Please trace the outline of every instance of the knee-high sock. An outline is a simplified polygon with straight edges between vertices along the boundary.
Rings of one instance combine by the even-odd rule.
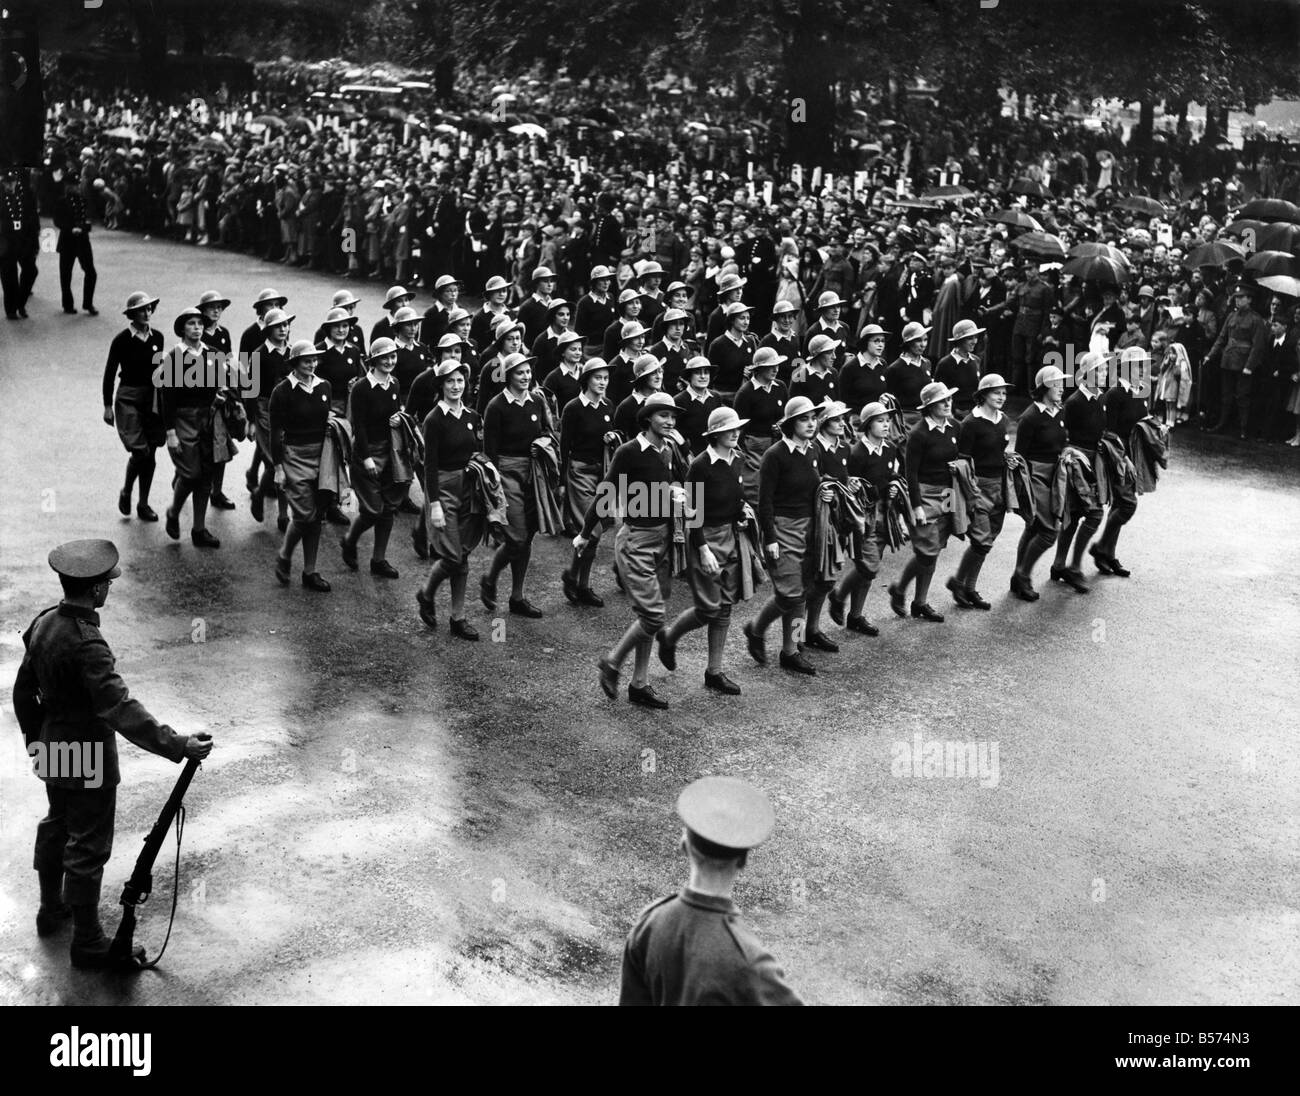
[[[821,613],[829,591],[819,584],[808,594],[806,609],[806,632],[810,635],[819,633],[821,629]]]
[[[754,624],[754,630],[761,635],[766,632],[773,622],[782,614],[775,597],[769,597],[760,610]]]
[[[1024,560],[1037,534],[1033,522],[1026,522],[1018,543],[1015,571],[1023,576],[1027,576],[1029,572],[1024,566]]]
[[[206,516],[209,499],[209,489],[205,485],[195,489],[192,495],[193,517],[193,529],[200,532],[206,528]]]
[[[465,616],[466,592],[468,580],[468,570],[462,570],[450,576],[451,606],[451,618],[455,620],[463,620]]]
[[[524,588],[531,556],[532,545],[531,540],[510,561],[512,581],[512,599],[521,600],[524,596]]]
[[[501,572],[510,561],[510,553],[508,544],[504,543],[496,549],[491,561],[488,574],[489,583],[495,586]]]
[[[706,622],[699,615],[696,609],[692,607],[682,612],[668,627],[666,633],[669,643],[677,643],[686,633],[704,626]]]
[[[1075,570],[1081,570],[1084,553],[1089,543],[1095,534],[1100,523],[1100,516],[1091,516],[1082,518],[1073,544],[1070,561],[1071,568]]]
[[[375,521],[374,545],[372,560],[381,561],[386,559],[386,552],[394,521],[394,513],[386,511]]]
[[[279,558],[286,561],[291,561],[295,547],[304,539],[303,532],[303,526],[294,520],[287,526],[283,537],[282,544],[279,554]]]
[[[927,604],[928,593],[932,578],[935,572],[937,562],[935,558],[926,557],[923,561],[919,561],[916,573],[916,582],[915,601],[919,604]]]
[[[190,495],[193,487],[178,477],[174,481],[173,499],[171,511],[179,518],[183,506],[186,500]]]
[[[726,612],[717,619],[708,623],[708,659],[707,668],[710,673],[721,673],[723,659],[730,622],[730,613]]]
[[[362,534],[375,525],[377,518],[373,515],[361,510],[353,520],[343,540],[349,547],[355,549]]]
[[[139,486],[138,499],[140,505],[146,505],[156,469],[156,460],[153,450],[145,454],[136,454],[136,468]]]
[[[129,494],[133,489],[138,473],[137,455],[134,451],[130,453],[127,461],[125,478],[123,490]]]
[[[440,584],[447,577],[446,566],[443,560],[439,559],[434,562],[430,569],[424,585],[423,593],[428,601],[433,599]]]
[[[781,617],[782,625],[782,651],[786,654],[793,654],[797,652],[797,626],[801,623],[798,617],[793,613],[783,613]]]
[[[1065,527],[1058,532],[1056,539],[1056,548],[1054,562],[1054,567],[1061,568],[1066,567],[1069,551],[1080,522],[1080,518],[1075,518]]]
[[[642,637],[634,649],[634,668],[631,684],[638,686],[646,686],[648,679],[648,673],[653,642],[652,638],[642,633]]]
[[[854,573],[856,580],[851,588],[850,608],[851,616],[862,616],[867,596],[875,577],[875,571],[865,575],[860,574],[855,571]]]
[[[1042,531],[1031,540],[1024,553],[1018,572],[1026,579],[1031,579],[1033,569],[1038,560],[1053,546],[1053,534],[1049,531]]]
[[[899,588],[905,592],[913,579],[917,577],[921,567],[920,557],[913,553],[912,558],[906,563],[897,584]]]
[[[316,573],[321,531],[321,525],[319,521],[309,523],[305,526],[302,533],[303,569],[305,574]]]
[[[623,663],[645,636],[645,632],[638,621],[633,621],[623,635],[609,652],[606,659],[616,666],[621,667]]]

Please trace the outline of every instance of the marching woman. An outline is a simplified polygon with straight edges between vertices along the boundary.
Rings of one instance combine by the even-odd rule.
[[[930,362],[922,354],[929,329],[916,322],[910,322],[905,327],[902,334],[903,347],[899,358],[886,368],[886,383],[887,391],[902,410],[904,429],[908,434],[922,420],[922,412],[918,410],[921,392],[932,380]]]
[[[392,375],[398,383],[400,397],[405,401],[414,379],[433,364],[428,349],[418,341],[417,335],[422,323],[421,315],[413,308],[405,307],[398,310],[392,317],[393,338],[397,353],[397,364]]]
[[[365,354],[364,336],[359,319],[355,314],[356,308],[361,301],[347,289],[338,291],[333,294],[329,313],[341,312],[347,325],[345,341],[361,354]],[[330,336],[329,329],[331,321],[327,318],[316,331],[314,341],[319,350],[322,343],[329,341]],[[336,402],[340,399],[337,393],[332,393],[331,399]],[[321,366],[317,366],[318,375]]]
[[[1034,379],[1033,403],[1021,414],[1017,424],[1015,450],[1027,463],[1032,495],[1032,507],[1018,546],[1016,567],[1010,581],[1010,591],[1021,600],[1032,602],[1040,598],[1032,584],[1032,571],[1038,559],[1056,542],[1056,524],[1051,505],[1052,484],[1055,476],[1057,463],[1066,444],[1066,431],[1061,412],[1064,373],[1055,367],[1047,366],[1039,370]]]
[[[979,494],[969,512],[968,542],[955,575],[948,579],[946,585],[959,607],[987,610],[992,606],[977,592],[976,583],[984,561],[1001,531],[1007,508],[1004,486],[1008,463],[1017,458],[1007,452],[1007,418],[1001,410],[1006,401],[1009,384],[999,374],[991,373],[979,380],[973,409],[959,426],[957,442],[960,454],[972,459]]]
[[[315,374],[322,354],[308,339],[295,342],[290,353],[291,372],[272,392],[269,405],[270,448],[292,516],[275,563],[275,576],[282,586],[289,584],[291,562],[295,547],[301,543],[303,559],[302,585],[307,589],[327,593],[331,587],[316,569],[323,515],[329,501],[318,489],[321,459],[331,407],[331,383]]]
[[[801,344],[796,325],[798,314],[798,306],[790,300],[778,300],[772,310],[772,328],[759,342],[759,349],[770,348],[782,359],[786,366],[776,375],[784,387],[788,385],[792,370],[802,363]]]
[[[233,344],[230,332],[220,322],[221,315],[232,302],[215,291],[209,290],[202,294],[197,305],[204,321],[202,340],[205,346],[225,356],[228,366]],[[210,504],[220,510],[235,510],[235,503],[224,495],[223,489],[226,464],[221,462],[214,467]]]
[[[953,475],[949,465],[959,457],[956,424],[951,420],[952,397],[956,391],[939,382],[932,382],[923,388],[919,400],[921,419],[909,432],[905,452],[905,470],[915,525],[912,535],[913,558],[906,564],[898,581],[888,587],[892,611],[900,617],[906,616],[905,597],[908,586],[915,579],[915,594],[910,607],[911,617],[939,623],[945,619],[927,603],[928,593],[939,555],[952,533],[952,507]]]
[[[688,536],[688,573],[695,606],[682,612],[667,628],[658,633],[658,652],[661,663],[671,671],[676,669],[677,644],[690,631],[707,627],[708,659],[704,677],[705,688],[728,695],[740,695],[740,687],[723,672],[722,663],[733,605],[741,599],[739,523],[753,515],[743,496],[743,459],[737,445],[746,422],[732,408],[722,407],[712,410],[705,432],[707,447],[692,459],[686,477],[688,497],[702,507]]]
[[[553,417],[558,420],[563,411],[571,401],[577,398],[581,390],[581,366],[584,351],[582,338],[575,331],[564,331],[556,341],[560,357],[558,365],[542,383],[542,388],[552,403]]]
[[[754,508],[758,502],[758,475],[762,457],[780,434],[779,424],[786,401],[786,388],[776,378],[780,366],[787,361],[775,348],[761,346],[752,358],[750,374],[737,393],[734,404],[737,414],[747,422],[740,444],[744,467],[743,475],[746,501]]]
[[[561,297],[551,298],[546,310],[548,326],[533,342],[531,352],[537,363],[536,373],[539,383],[543,383],[560,362],[559,338],[569,329],[568,325],[572,315],[571,303]]]
[[[290,372],[290,350],[289,339],[290,325],[295,317],[273,307],[262,316],[263,341],[250,355],[251,384],[243,399],[250,434],[257,445],[257,459],[264,463],[261,478],[251,491],[250,510],[255,520],[260,523],[264,517],[264,498],[277,496],[278,508],[277,526],[282,533],[287,526],[287,503],[282,493],[277,491],[274,480],[274,465],[270,451],[269,410],[270,395],[274,388]]]
[[[980,358],[975,349],[980,335],[985,333],[985,329],[979,327],[971,319],[958,320],[952,329],[950,341],[951,347],[949,354],[940,359],[935,368],[935,379],[955,389],[954,408],[956,418],[961,422],[975,406],[982,365]]]
[[[492,276],[485,285],[483,308],[472,316],[470,337],[478,349],[486,349],[493,340],[493,331],[496,324],[512,318],[506,302],[510,289],[510,283],[500,276]]]
[[[817,409],[807,397],[794,397],[787,403],[780,425],[783,437],[767,449],[760,466],[758,519],[774,591],[759,611],[757,618],[744,626],[749,653],[760,664],[767,663],[765,632],[779,616],[782,626],[781,667],[801,674],[815,675],[816,669],[797,648],[796,625],[805,617],[806,593],[812,584],[813,561],[810,546],[814,506],[819,494],[821,476],[817,454],[811,444],[817,429]]]
[[[455,334],[462,340],[461,349],[461,362],[466,368],[468,377],[472,379],[478,372],[478,354],[470,334],[473,318],[472,314],[463,308],[456,307],[449,313],[447,333]],[[468,398],[470,392],[468,383],[464,397]]]
[[[709,417],[718,407],[724,406],[724,398],[710,387],[716,368],[708,358],[697,356],[687,361],[682,377],[686,387],[674,398],[678,408],[677,429],[685,441],[691,454],[698,454],[704,450],[707,440],[705,433]]]
[[[524,326],[517,321],[507,319],[498,323],[494,331],[492,341],[487,348],[484,362],[480,371],[476,394],[476,407],[481,417],[485,414],[488,402],[504,389],[506,381],[502,363],[508,358],[519,356],[523,342]]]
[[[606,396],[616,408],[633,392],[635,381],[635,364],[645,352],[647,329],[633,321],[623,326],[618,341],[619,349],[614,356],[607,358],[610,369],[610,381]]]
[[[415,294],[406,290],[402,285],[396,285],[389,288],[385,296],[383,307],[388,314],[375,323],[370,334],[370,342],[372,346],[377,339],[382,338],[394,339],[394,332],[392,322],[392,318],[398,310],[411,304],[414,300]]]
[[[611,447],[622,443],[622,438],[613,428],[613,406],[604,398],[609,376],[608,364],[601,358],[592,358],[583,364],[581,371],[583,386],[578,398],[566,404],[561,415],[560,436],[561,467],[565,492],[565,524],[580,530],[603,474],[606,454]],[[575,550],[569,567],[562,572],[562,584],[566,598],[573,604],[600,608],[605,603],[590,587],[590,574],[596,551],[599,530],[595,530],[583,552]]]
[[[624,331],[626,327],[634,324],[640,328],[638,320],[642,310],[643,300],[642,295],[637,289],[627,288],[619,294],[616,317],[601,332],[603,356],[610,361],[617,353],[624,340]],[[645,329],[644,334],[649,334],[649,329]]]
[[[841,402],[833,400],[823,405],[818,414],[818,429],[813,445],[823,481],[833,479],[847,487],[850,446],[846,442],[848,407]],[[814,560],[814,578],[808,589],[804,645],[828,653],[838,653],[839,646],[824,634],[821,625],[822,610],[828,596],[834,589],[839,575],[827,578],[818,572],[820,561]],[[816,536],[810,533],[809,546],[811,550],[816,543]],[[830,536],[839,535],[832,529]]]
[[[753,309],[739,300],[725,306],[724,315],[726,326],[724,331],[710,343],[707,349],[707,357],[716,370],[716,387],[724,403],[730,404],[743,382],[745,371],[758,347],[758,340],[748,332]]]
[[[806,362],[793,372],[790,389],[791,396],[804,396],[815,404],[838,399],[839,389],[833,365],[841,344],[828,335],[816,334],[808,343]]]
[[[238,349],[241,369],[249,369],[255,353],[259,354],[267,338],[264,321],[267,313],[273,310],[285,310],[288,298],[269,287],[260,292],[254,302],[255,320],[241,334]],[[263,461],[262,447],[255,447],[250,465],[246,474],[246,486],[251,495],[258,490],[259,474]],[[255,440],[255,417],[249,414],[249,440]],[[281,378],[277,377],[264,391],[269,395],[270,388]],[[249,401],[244,400],[246,408]]]
[[[613,278],[613,271],[607,266],[599,265],[593,268],[589,276],[589,292],[577,301],[573,327],[584,340],[603,339],[607,328],[615,321],[616,307],[609,297],[609,291]]]
[[[1149,389],[1148,370],[1152,362],[1147,352],[1139,347],[1131,347],[1122,352],[1120,373],[1117,384],[1107,389],[1101,401],[1106,414],[1106,430],[1116,435],[1128,456],[1132,458],[1133,433],[1136,426],[1150,414],[1145,398],[1138,394]],[[1131,573],[1114,555],[1121,529],[1132,519],[1137,507],[1136,491],[1112,491],[1112,501],[1101,535],[1089,551],[1099,571],[1121,577],[1129,577]]]
[[[509,608],[511,614],[538,619],[544,614],[527,600],[524,589],[534,539],[539,528],[532,464],[532,444],[551,429],[545,398],[532,387],[532,358],[516,354],[505,359],[500,365],[506,387],[489,402],[483,418],[484,451],[499,473],[507,504],[507,523],[504,542],[495,552],[488,573],[480,578],[480,597],[488,611],[495,610],[497,603],[497,580],[502,570],[509,564],[512,580]]]
[[[595,498],[597,487],[604,473],[605,456],[611,447],[621,444],[623,439],[613,428],[613,407],[604,397],[609,375],[607,363],[601,358],[591,358],[583,365],[581,373],[583,388],[578,397],[565,406],[561,416],[560,437],[561,466],[565,493],[565,523],[579,530]],[[562,572],[562,585],[566,597],[572,604],[603,608],[603,601],[590,587],[590,577],[600,530],[597,526],[582,552],[575,549],[570,566]]]
[[[461,359],[465,348],[464,340],[458,335],[449,331],[440,336],[436,347],[437,363],[431,364],[412,381],[402,410],[418,424],[422,424],[438,402],[443,388],[443,377],[437,373],[437,365],[449,361],[455,362],[463,368],[466,377],[470,376],[468,365]],[[428,559],[427,506],[420,509],[419,517],[411,533],[414,550],[420,559]],[[463,388],[459,399],[465,395]]]
[[[670,585],[672,508],[686,505],[685,489],[673,483],[665,451],[675,426],[676,404],[662,391],[649,397],[638,409],[639,434],[619,447],[601,483],[613,487],[623,519],[615,538],[615,557],[636,617],[617,644],[597,661],[602,691],[611,699],[616,699],[622,665],[630,654],[634,655],[634,670],[627,697],[631,703],[654,709],[667,709],[667,702],[657,696],[647,680],[652,643],[665,624],[666,595]],[[599,490],[586,515],[582,531],[573,541],[574,550],[581,555],[588,547],[590,534],[603,517],[601,501],[604,496]],[[629,499],[641,493],[658,504],[640,507],[629,506]],[[666,493],[672,506],[662,504]]]
[[[134,292],[129,296],[124,311],[130,325],[115,336],[110,345],[103,381],[104,423],[116,426],[119,438],[129,454],[124,485],[117,501],[121,515],[129,516],[133,489],[138,481],[139,495],[135,513],[145,522],[158,521],[158,515],[149,505],[148,499],[156,466],[156,451],[167,439],[162,420],[154,409],[154,372],[163,354],[164,342],[163,334],[150,326],[150,319],[159,301],[143,292]]]
[[[348,398],[351,386],[365,374],[365,351],[359,347],[361,332],[359,320],[343,307],[335,307],[328,312],[321,327],[323,338],[315,344],[322,353],[315,375],[329,382],[331,415],[346,419]],[[339,499],[331,495],[324,518],[332,524],[345,527],[350,521],[340,508]]]
[[[472,513],[470,496],[472,489],[465,469],[481,445],[481,418],[463,402],[470,374],[465,364],[449,355],[433,369],[441,388],[441,397],[422,422],[425,449],[424,490],[428,503],[429,546],[435,561],[424,584],[416,596],[421,620],[433,630],[437,625],[434,601],[439,585],[446,579],[451,589],[451,634],[469,641],[478,641],[478,632],[466,621],[465,610],[469,556],[482,540],[484,528],[483,516]]]
[[[888,366],[883,357],[888,334],[883,328],[876,324],[869,324],[862,329],[859,339],[859,353],[847,358],[839,374],[839,396],[850,408],[860,408],[879,400],[887,390],[886,370]]]
[[[869,636],[879,636],[879,629],[866,618],[863,611],[868,593],[880,567],[884,551],[888,544],[888,510],[892,494],[898,489],[894,481],[902,470],[901,453],[891,441],[891,413],[882,402],[877,401],[864,406],[860,418],[861,439],[850,449],[847,473],[869,484],[874,493],[875,504],[868,514],[868,525],[863,539],[861,552],[856,555],[853,568],[846,570],[829,596],[830,614],[833,620],[852,631]],[[846,599],[849,609],[846,621],[843,616]]]
[[[1108,357],[1099,353],[1089,352],[1080,356],[1079,365],[1080,380],[1075,392],[1064,402],[1062,417],[1067,437],[1062,460],[1073,461],[1092,490],[1085,495],[1076,488],[1073,477],[1067,477],[1066,510],[1057,538],[1055,560],[1049,574],[1053,581],[1061,581],[1080,593],[1088,593],[1090,589],[1082,572],[1082,559],[1089,542],[1100,526],[1104,512],[1096,496],[1098,448],[1106,426],[1106,414],[1100,390],[1109,369]]]
[[[360,536],[369,529],[374,529],[374,543],[370,567],[371,574],[396,579],[399,572],[386,559],[387,548],[397,510],[407,495],[407,484],[394,481],[391,428],[398,423],[401,405],[397,381],[393,374],[397,361],[397,348],[392,339],[381,337],[371,344],[366,375],[353,386],[349,398],[349,419],[353,433],[351,483],[358,500],[359,512],[341,542],[341,554],[346,567],[355,571],[358,567],[357,547]]]
[[[675,397],[681,386],[681,377],[687,361],[699,353],[694,344],[683,337],[690,314],[682,308],[670,307],[656,321],[656,325],[662,325],[663,336],[648,350],[664,363],[664,391]]]
[[[159,396],[167,446],[175,467],[172,504],[165,511],[165,528],[169,538],[179,539],[179,513],[187,498],[192,499],[193,522],[190,540],[198,548],[220,548],[220,541],[206,529],[206,514],[214,464],[231,459],[228,447],[223,455],[217,456],[215,417],[221,416],[230,393],[225,381],[225,361],[218,362],[202,343],[203,315],[195,308],[188,308],[177,317],[173,328],[182,341],[172,350],[161,369]]]
[[[637,414],[641,405],[654,393],[663,390],[663,366],[654,355],[647,353],[639,356],[633,364],[633,388],[631,393],[615,407],[613,427],[625,440],[631,440],[639,431]]]

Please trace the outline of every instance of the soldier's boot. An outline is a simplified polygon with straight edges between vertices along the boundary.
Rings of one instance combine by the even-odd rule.
[[[71,963],[79,969],[111,969],[119,971],[136,971],[142,969],[146,957],[144,947],[134,946],[129,954],[119,954],[113,950],[113,942],[104,934],[98,915],[98,902],[82,904],[78,903],[72,905],[73,933],[71,948]]]
[[[63,898],[63,867],[41,869],[38,873],[40,888],[40,905],[36,917],[36,926],[39,936],[48,936],[57,932],[71,915],[71,910]]]

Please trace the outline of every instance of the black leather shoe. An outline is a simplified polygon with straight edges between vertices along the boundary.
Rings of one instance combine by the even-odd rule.
[[[743,627],[743,633],[746,639],[749,655],[759,664],[764,666],[767,662],[765,639],[753,629],[753,621],[746,623]]]
[[[827,637],[821,632],[813,632],[806,635],[805,642],[805,646],[814,649],[829,653],[837,653],[840,649],[838,645]]]
[[[580,586],[577,590],[577,595],[578,603],[582,605],[598,608],[604,608],[604,601],[588,586]]]
[[[535,607],[525,598],[518,599],[510,598],[508,604],[509,612],[514,615],[535,619],[543,617],[543,611]]]
[[[658,658],[668,671],[676,671],[676,644],[668,641],[666,631],[661,628],[656,635]]]
[[[971,607],[986,611],[991,609],[991,604],[980,595],[979,592],[972,587],[965,587],[965,593]]]
[[[386,560],[378,560],[372,559],[370,562],[370,573],[376,576],[394,579],[399,578],[399,572],[391,563]]]
[[[141,502],[137,504],[136,511],[137,516],[140,520],[151,523],[159,520],[158,514],[146,503]]]
[[[1022,601],[1033,602],[1038,600],[1040,596],[1033,588],[1031,580],[1013,573],[1010,580],[1010,592]]]
[[[165,530],[167,534],[171,539],[175,540],[179,539],[180,534],[178,517],[169,507],[165,512],[166,516],[165,525]]]
[[[76,315],[77,313],[76,308],[64,307],[63,312],[70,315]]]
[[[629,700],[632,704],[656,710],[668,709],[669,704],[655,694],[653,687],[647,684],[646,686],[629,685],[627,693]]]
[[[344,563],[350,570],[355,571],[358,569],[358,560],[357,549],[355,545],[351,545],[345,540],[340,545],[341,556]]]
[[[1068,567],[1058,566],[1054,564],[1050,566],[1049,575],[1051,581],[1058,581],[1062,582],[1066,581],[1066,575],[1068,571]]]
[[[880,635],[879,628],[868,621],[865,617],[851,615],[847,617],[846,626],[848,630],[868,636],[874,637]]]
[[[414,550],[417,556],[422,560],[427,560],[429,557],[427,535],[418,528],[412,530],[411,538]]]
[[[707,670],[704,675],[704,683],[706,688],[727,695],[740,695],[741,691],[740,687],[723,672],[714,673]]]
[[[95,316],[99,314],[98,310],[94,307],[90,305],[86,305],[84,310],[88,315]]]
[[[1098,550],[1096,546],[1089,546],[1088,553],[1092,558],[1098,571],[1104,574],[1113,574],[1112,568],[1109,557]]]
[[[486,575],[480,577],[480,597],[483,604],[489,611],[494,611],[497,606],[497,593],[495,584],[491,582],[490,578]]]
[[[256,491],[258,486],[258,478],[250,467],[244,478],[248,492],[252,493]]]
[[[846,608],[844,599],[838,597],[833,590],[828,595],[827,599],[830,617],[835,624],[841,627],[845,625]]]
[[[906,610],[905,591],[900,588],[896,584],[892,583],[887,586],[891,609],[897,616],[905,618],[907,614]]]
[[[1125,578],[1130,577],[1131,571],[1123,566],[1117,558],[1113,556],[1109,558],[1109,562],[1111,569],[1111,573],[1117,577]]]
[[[317,572],[303,573],[301,582],[304,588],[319,592],[329,592],[331,588],[330,584]]]
[[[1063,582],[1079,593],[1086,594],[1090,592],[1090,588],[1087,583],[1081,571],[1072,568],[1068,568],[1063,570],[1062,579]]]
[[[566,600],[572,605],[576,606],[579,604],[577,579],[569,569],[561,571],[562,589]]]
[[[206,529],[201,530],[192,530],[191,535],[192,544],[196,547],[216,549],[220,547],[220,540]]]
[[[222,493],[213,493],[210,498],[211,505],[220,510],[227,511],[236,509],[236,504]]]
[[[479,640],[479,635],[476,629],[463,618],[450,620],[450,628],[451,634],[464,640],[474,642]]]
[[[810,676],[815,676],[817,672],[816,667],[806,659],[802,653],[788,654],[782,651],[779,660],[779,664],[782,669]]]
[[[146,961],[145,949],[140,946],[134,947],[130,955],[119,955],[112,951],[111,943],[106,937],[99,941],[72,945],[70,951],[72,966],[78,969],[103,969],[125,972],[142,970]]]
[[[264,501],[259,491],[254,490],[250,498],[250,511],[256,522],[261,523],[264,519]]]
[[[123,490],[119,493],[118,504],[119,513],[125,516],[130,517],[131,501],[131,496],[129,490]]]
[[[43,937],[52,935],[60,930],[66,923],[71,916],[71,909],[66,903],[53,908],[40,907],[36,915],[36,926],[38,935]]]
[[[337,505],[328,508],[326,515],[327,522],[334,525],[345,526],[350,524],[349,520],[345,514],[341,511]]]
[[[914,601],[911,605],[911,616],[916,619],[921,619],[936,623],[940,623],[944,621],[944,616],[936,611],[929,604],[919,603]]]
[[[427,598],[423,590],[417,590],[415,596],[419,609],[419,616],[423,623],[431,629],[437,630],[437,621],[435,607],[432,601]],[[453,631],[456,622],[452,621]]]
[[[597,665],[600,677],[600,686],[610,700],[617,699],[620,673],[618,668],[603,657],[597,660]]]
[[[945,585],[952,595],[955,602],[960,608],[969,608],[973,607],[966,592],[966,588],[958,583],[955,576],[951,576],[946,581]]]
[[[275,576],[278,582],[283,586],[288,586],[290,582],[290,569],[291,565],[290,560],[281,557],[277,555],[274,567]]]

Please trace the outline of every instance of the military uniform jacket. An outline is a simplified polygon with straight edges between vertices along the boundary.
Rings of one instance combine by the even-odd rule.
[[[139,747],[178,763],[183,760],[186,738],[155,719],[130,693],[115,668],[115,659],[100,632],[98,613],[82,607],[62,603],[41,613],[22,636],[26,651],[13,687],[13,707],[27,743],[40,742],[48,748],[56,744],[101,743],[103,748],[102,767],[92,782],[73,776],[42,776],[49,785],[68,789],[111,788],[121,782],[114,734],[119,733]],[[51,750],[47,767],[52,773],[57,752]]]
[[[626,941],[622,963],[620,1005],[801,1005],[801,999],[785,982],[781,968],[742,921],[732,900],[703,894],[686,887],[679,894],[655,902],[640,914]]]

